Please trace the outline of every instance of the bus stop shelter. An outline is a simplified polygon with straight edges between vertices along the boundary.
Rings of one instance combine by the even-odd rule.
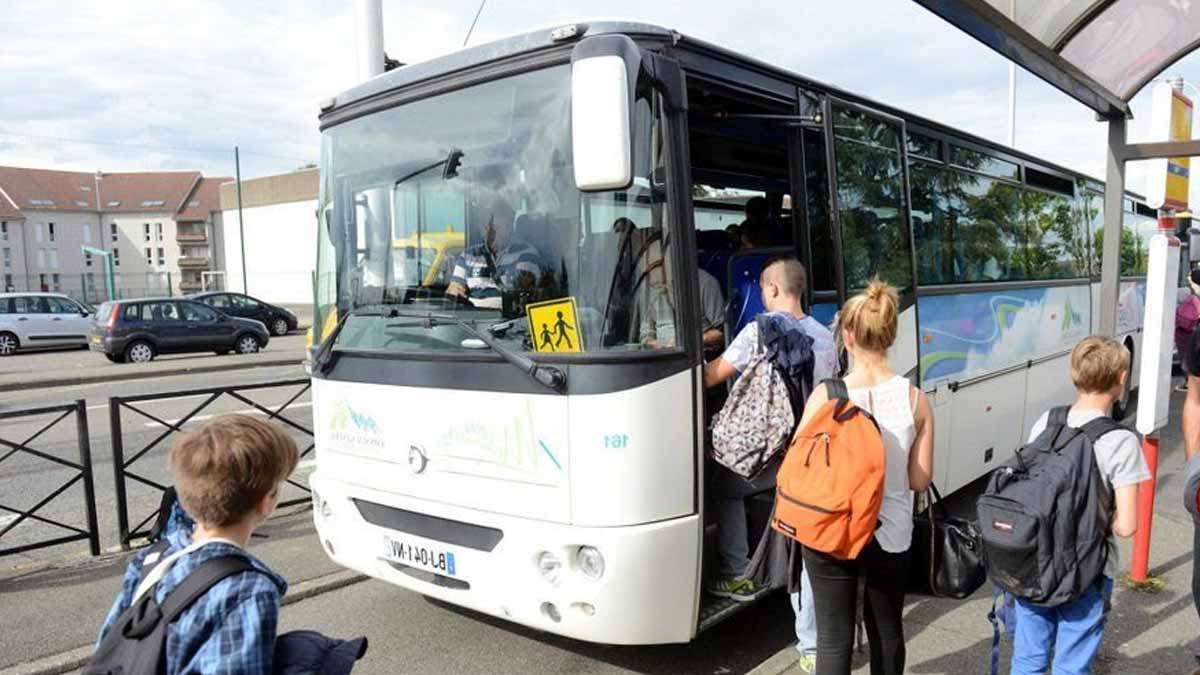
[[[1115,333],[1119,286],[1119,261],[1126,162],[1130,161],[1200,155],[1200,140],[1140,143],[1128,143],[1126,121],[1131,115],[1129,101],[1149,82],[1181,58],[1200,46],[1200,3],[1186,0],[913,0],[1096,112],[1100,121],[1108,123],[1108,141],[1104,216],[1105,220],[1099,331],[1110,335]]]

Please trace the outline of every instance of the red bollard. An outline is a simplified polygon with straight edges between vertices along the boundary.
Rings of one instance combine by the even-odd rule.
[[[1150,473],[1150,478],[1138,485],[1138,521],[1134,541],[1130,573],[1131,580],[1136,583],[1145,582],[1148,575],[1149,557],[1155,495],[1159,445],[1159,438],[1148,435],[1143,439],[1143,451]]]

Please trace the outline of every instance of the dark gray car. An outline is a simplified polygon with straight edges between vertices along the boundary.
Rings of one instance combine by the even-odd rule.
[[[229,316],[208,306],[190,300],[174,298],[146,298],[106,302],[98,309],[90,328],[88,342],[91,350],[101,352],[112,362],[148,362],[159,354],[210,351],[220,354],[236,351],[243,354],[257,352],[268,344],[270,335],[265,326],[258,321]]]

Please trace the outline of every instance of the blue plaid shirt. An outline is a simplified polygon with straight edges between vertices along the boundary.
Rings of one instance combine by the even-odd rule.
[[[285,580],[243,549],[217,541],[178,558],[153,591],[159,603],[205,560],[225,555],[237,555],[247,560],[258,571],[239,573],[223,579],[185,611],[168,627],[166,643],[166,671],[169,675],[214,674],[270,674],[272,669],[280,602],[287,589]],[[124,576],[121,592],[109,612],[100,633],[101,641],[121,614],[132,604],[148,550],[143,550],[133,557]],[[192,544],[190,528],[182,527],[165,534],[170,543],[162,558],[170,555]]]

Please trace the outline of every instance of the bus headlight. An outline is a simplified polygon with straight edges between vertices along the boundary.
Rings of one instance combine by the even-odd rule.
[[[544,551],[540,553],[537,559],[537,564],[539,572],[544,580],[552,584],[557,582],[562,565],[561,561],[553,553]]]
[[[603,556],[597,548],[589,546],[582,546],[577,553],[577,561],[579,569],[588,577],[595,580],[601,578],[605,571],[605,561]]]

